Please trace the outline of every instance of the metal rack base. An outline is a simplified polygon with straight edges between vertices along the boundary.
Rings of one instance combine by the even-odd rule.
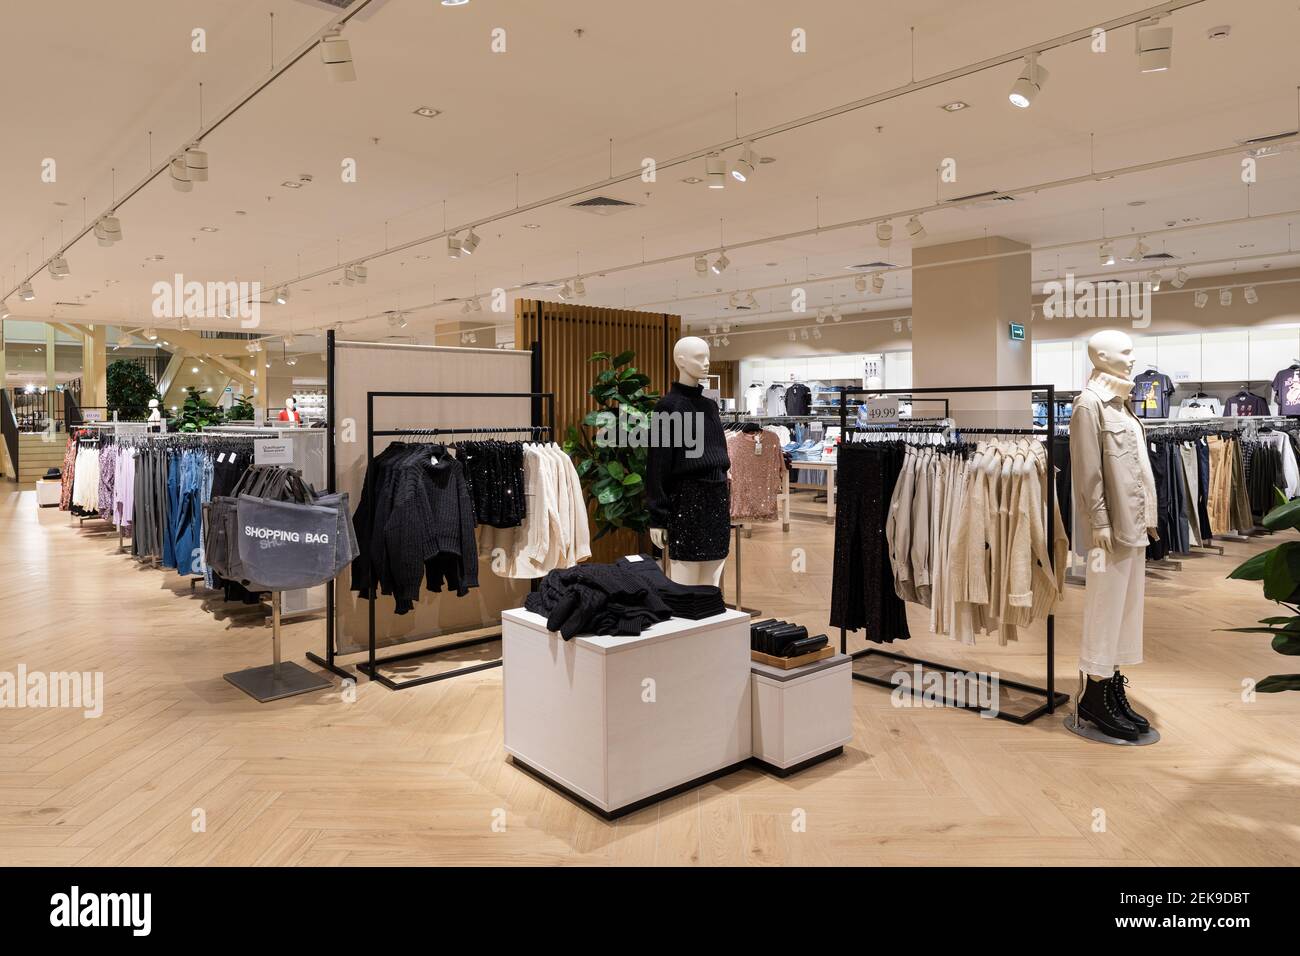
[[[418,677],[403,681],[395,681],[380,672],[381,668],[398,662],[420,658],[432,657],[455,650],[500,641],[502,634],[498,632],[443,646],[411,651],[375,659],[373,668],[368,660],[355,665],[357,670],[372,680],[392,690],[400,690],[502,666],[503,661],[499,658],[472,664],[435,674]]]

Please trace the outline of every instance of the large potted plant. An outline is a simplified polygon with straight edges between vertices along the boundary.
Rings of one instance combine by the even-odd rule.
[[[177,430],[184,432],[194,432],[211,425],[217,425],[223,423],[223,413],[222,409],[203,398],[197,387],[191,386],[186,388],[187,395],[178,415],[174,420]]]
[[[650,519],[645,496],[645,477],[648,461],[648,451],[643,442],[611,441],[602,440],[618,431],[624,434],[644,427],[660,395],[649,388],[650,378],[632,365],[636,352],[629,350],[613,356],[603,351],[594,352],[587,361],[603,366],[588,392],[598,406],[583,418],[582,429],[570,427],[563,448],[572,458],[586,494],[594,503],[595,541],[621,529],[645,538]],[[644,541],[638,540],[638,546],[644,548]]]
[[[250,398],[242,393],[234,399],[231,406],[225,413],[226,422],[238,422],[253,421],[255,417],[255,409]]]
[[[1256,626],[1224,629],[1238,633],[1271,635],[1273,651],[1286,656],[1300,656],[1300,541],[1288,540],[1247,560],[1228,575],[1232,579],[1262,581],[1264,595],[1289,611],[1288,615],[1271,616],[1260,620]],[[1262,525],[1269,530],[1300,529],[1300,500],[1289,502],[1278,492],[1279,505],[1262,518]],[[1300,673],[1270,675],[1260,680],[1254,688],[1265,693],[1300,690]]]
[[[122,421],[137,421],[146,419],[149,411],[148,403],[150,399],[161,399],[154,382],[144,367],[139,363],[127,360],[118,360],[109,364],[105,370],[106,396],[109,417],[115,410]]]

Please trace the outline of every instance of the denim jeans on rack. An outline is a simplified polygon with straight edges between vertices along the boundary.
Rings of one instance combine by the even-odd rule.
[[[180,520],[180,455],[168,453],[165,459],[165,504],[167,519],[166,525],[162,538],[161,566],[168,568],[178,568],[175,547],[175,532]]]
[[[197,574],[196,561],[200,550],[202,472],[203,453],[195,449],[187,449],[178,458],[178,498],[175,512],[176,520],[173,526],[173,547],[178,572],[183,575]]]

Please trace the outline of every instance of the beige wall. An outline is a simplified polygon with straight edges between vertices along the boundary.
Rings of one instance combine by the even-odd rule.
[[[897,310],[878,313],[846,314],[842,322],[834,323],[829,319],[822,326],[816,326],[811,314],[796,321],[790,319],[744,327],[742,331],[729,332],[731,344],[727,346],[711,346],[711,360],[735,360],[755,358],[779,358],[811,355],[893,351],[910,349],[913,340],[905,322],[911,312]],[[793,342],[789,340],[787,328],[819,327],[823,336],[820,340],[796,338]],[[707,336],[707,329],[693,325],[684,334]],[[903,321],[901,332],[894,332],[893,323],[895,317]]]

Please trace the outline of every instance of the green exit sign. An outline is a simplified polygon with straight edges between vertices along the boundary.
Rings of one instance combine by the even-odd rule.
[[[1009,323],[1010,339],[1014,341],[1025,341],[1025,326],[1015,323]]]

